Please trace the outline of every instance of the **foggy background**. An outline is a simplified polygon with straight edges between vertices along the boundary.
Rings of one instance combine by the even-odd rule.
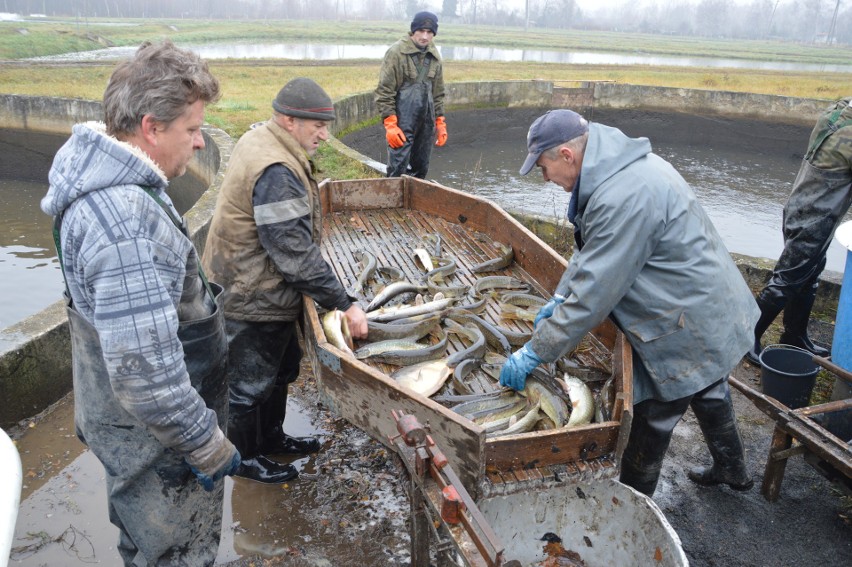
[[[538,27],[585,30],[602,30],[674,35],[690,35],[719,38],[776,39],[814,44],[852,44],[852,0],[427,0],[83,0],[0,0],[0,11],[28,15],[116,18],[269,19],[384,20],[400,21],[403,31],[413,14],[424,9],[436,12],[440,21],[476,25],[517,26],[532,29]]]

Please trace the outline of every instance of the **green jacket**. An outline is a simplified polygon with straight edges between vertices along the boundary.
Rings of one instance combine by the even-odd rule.
[[[382,119],[397,114],[396,107],[396,97],[397,93],[404,83],[417,81],[418,73],[414,60],[416,55],[431,57],[430,66],[425,80],[432,82],[432,94],[434,106],[434,113],[436,117],[444,115],[443,105],[445,93],[441,57],[433,42],[430,43],[424,53],[419,50],[410,37],[406,35],[391,46],[386,53],[381,67],[378,86],[376,90],[376,103]]]

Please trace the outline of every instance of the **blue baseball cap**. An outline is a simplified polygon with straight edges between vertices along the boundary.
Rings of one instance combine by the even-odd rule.
[[[588,122],[579,114],[571,110],[560,109],[550,111],[536,119],[529,128],[527,139],[528,155],[520,170],[520,175],[525,175],[530,172],[543,152],[576,138],[588,132]]]

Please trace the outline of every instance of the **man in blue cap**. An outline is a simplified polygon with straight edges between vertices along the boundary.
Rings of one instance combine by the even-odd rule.
[[[527,137],[528,155],[520,171],[524,175],[537,165],[543,176],[572,194],[567,217],[574,226],[577,248],[551,299],[537,314],[533,338],[511,356],[501,371],[500,384],[522,391],[528,373],[543,362],[552,362],[574,350],[586,333],[609,316],[624,333],[634,350],[633,365],[634,414],[630,438],[622,459],[621,481],[652,497],[674,427],[691,406],[713,457],[713,466],[688,471],[689,479],[701,485],[726,484],[736,490],[749,490],[753,484],[745,464],[743,448],[736,425],[727,377],[751,345],[751,331],[759,313],[752,295],[691,188],[672,166],[653,152],[648,138],[630,138],[616,128],[590,123],[571,110],[553,110],[534,121]]]
[[[435,14],[424,11],[416,14],[410,25],[410,33],[392,45],[385,54],[376,91],[376,103],[385,126],[388,152],[387,177],[396,177],[407,174],[420,178],[426,178],[433,144],[442,147],[448,138],[443,109],[444,87],[441,58],[432,40],[438,31],[438,20]]]

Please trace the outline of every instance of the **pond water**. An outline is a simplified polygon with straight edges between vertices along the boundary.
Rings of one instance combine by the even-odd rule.
[[[631,136],[647,136],[656,153],[673,164],[691,185],[730,251],[751,256],[776,259],[784,247],[780,229],[782,209],[792,187],[811,128],[750,121],[670,113],[666,114],[634,110],[620,111],[598,109],[585,115],[592,120],[618,127]],[[494,109],[447,113],[449,139],[446,146],[434,149],[428,178],[491,199],[507,209],[564,218],[570,196],[556,185],[544,182],[538,169],[523,177],[518,171],[526,155],[525,142],[528,125],[546,109]],[[346,144],[383,164],[386,160],[386,145],[383,128],[378,125],[350,134],[342,139]],[[833,240],[828,255],[827,270],[843,272],[847,251]]]
[[[48,189],[47,174],[56,152],[66,140],[67,136],[0,128],[0,155],[4,156],[0,164],[0,330],[38,312],[61,298],[64,285],[52,235],[52,219],[40,210],[40,201]],[[201,180],[188,174],[173,181],[170,190],[188,195],[199,195],[205,190]],[[181,212],[180,198],[175,198],[175,202]]]
[[[789,71],[852,72],[852,65],[833,65],[759,61],[719,58],[659,56],[641,53],[632,53],[542,50],[530,49],[506,49],[483,47],[437,45],[442,57],[448,61],[484,61],[553,63],[583,65],[634,65],[757,69]],[[319,60],[381,59],[390,44],[371,45],[292,43],[220,43],[213,43],[181,45],[195,51],[207,59],[261,59],[265,58]],[[34,58],[33,61],[59,61],[68,62],[110,60],[128,57],[135,51],[135,47],[120,47]]]

